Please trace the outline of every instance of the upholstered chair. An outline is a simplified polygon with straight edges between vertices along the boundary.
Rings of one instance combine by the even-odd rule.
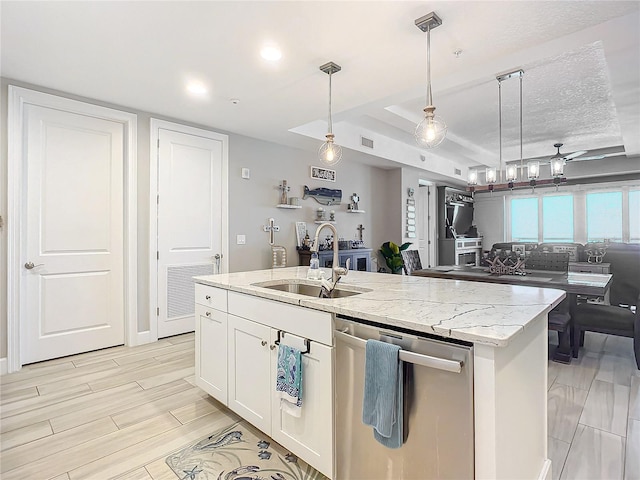
[[[421,261],[418,250],[405,250],[401,252],[403,263],[403,268],[406,275],[410,275],[414,270],[418,270],[422,269]]]

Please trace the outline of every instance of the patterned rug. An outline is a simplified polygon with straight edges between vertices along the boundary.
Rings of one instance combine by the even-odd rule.
[[[220,430],[190,446],[167,457],[165,462],[181,480],[326,480],[327,478],[263,434],[241,421]]]

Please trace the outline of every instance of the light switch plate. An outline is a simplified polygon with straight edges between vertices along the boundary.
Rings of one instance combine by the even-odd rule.
[[[240,245],[245,245],[246,243],[246,236],[244,235],[237,235],[237,244]]]
[[[250,177],[250,169],[248,168],[242,168],[241,173],[242,178],[245,179],[249,179]]]

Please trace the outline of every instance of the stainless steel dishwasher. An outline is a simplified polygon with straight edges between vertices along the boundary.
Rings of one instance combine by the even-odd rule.
[[[473,347],[465,342],[455,343],[372,325],[360,320],[337,316],[336,325],[336,480],[378,480],[474,479],[473,361]],[[362,424],[362,413],[365,355],[365,345],[368,338],[395,344],[401,346],[400,357],[404,362],[404,445],[398,449],[388,449],[374,439],[372,427]]]

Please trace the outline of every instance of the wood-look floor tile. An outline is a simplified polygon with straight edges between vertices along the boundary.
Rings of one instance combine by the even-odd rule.
[[[133,424],[138,423],[146,419],[157,415],[162,412],[170,411],[197,402],[209,396],[199,388],[189,388],[170,395],[166,395],[161,398],[124,410],[119,413],[112,415],[113,420],[119,428],[124,428]]]
[[[575,387],[584,390],[589,389],[597,371],[599,363],[599,355],[581,350],[579,359],[574,359],[570,365],[558,364],[559,372],[555,382],[558,383]]]
[[[64,391],[77,385],[88,384],[90,387],[101,381],[111,379],[114,377],[118,378],[128,373],[138,371],[147,366],[158,365],[158,362],[151,359],[144,360],[124,367],[111,368],[95,372],[90,372],[83,374],[43,384],[39,384],[37,388],[41,395],[44,395],[59,391]],[[86,366],[91,368],[91,365]]]
[[[2,480],[17,480],[46,478],[68,472],[73,479],[73,470],[104,458],[109,458],[111,454],[131,447],[135,450],[147,440],[160,437],[162,433],[177,429],[175,428],[181,424],[171,415],[167,413],[126,429],[120,430],[65,450],[63,455],[57,454],[44,457],[3,473]],[[93,471],[91,479],[107,479],[113,476],[100,471]],[[125,473],[132,468],[123,468],[118,473]]]
[[[147,438],[138,442],[129,448],[125,447],[101,457],[90,463],[86,463],[82,466],[68,471],[71,480],[89,479],[93,480],[100,476],[104,478],[112,478],[130,470],[147,464],[161,457],[165,457],[172,452],[181,448],[216,430],[231,424],[236,421],[236,417],[221,411],[217,411],[202,418],[197,422],[184,425]]]
[[[124,365],[136,362],[146,358],[156,358],[165,355],[174,354],[178,352],[193,351],[195,347],[190,343],[172,344],[168,343],[161,348],[152,349],[148,349],[140,353],[127,355],[128,356],[113,358],[120,365]]]
[[[24,368],[17,372],[1,376],[0,377],[0,383],[2,386],[2,393],[13,391],[13,390],[6,388],[10,385],[17,382],[25,382],[34,378],[47,376],[64,371],[72,370],[76,367],[71,360],[66,359],[66,361],[50,365],[43,365],[38,368],[31,368],[33,369]],[[36,385],[38,382],[29,384],[28,386]]]
[[[617,480],[623,478],[624,458],[624,439],[620,436],[580,424],[577,429],[561,476],[561,480]]]
[[[26,464],[55,454],[66,455],[65,450],[75,447],[89,441],[102,437],[118,430],[117,426],[109,417],[105,417],[55,435],[37,440],[2,453],[0,465],[0,472],[12,470]]]
[[[53,392],[48,395],[41,395],[16,401],[3,405],[0,411],[0,416],[2,418],[35,409],[44,407],[55,403],[59,403],[66,400],[92,392],[87,384],[82,384],[67,389],[64,391]]]
[[[594,379],[627,386],[630,386],[630,384],[632,373],[636,368],[635,362],[627,356],[622,356],[606,353],[601,356],[598,370]]]
[[[607,335],[603,350],[603,351],[607,353],[611,353],[622,356],[626,356],[630,358],[634,358],[633,342],[633,338],[611,335]]]
[[[8,431],[12,430],[45,420],[80,411],[89,408],[98,408],[101,404],[112,402],[124,395],[137,391],[144,391],[136,382],[118,387],[109,390],[78,396],[64,402],[55,403],[44,407],[9,416],[0,420],[0,432],[4,433]]]
[[[631,379],[630,401],[629,408],[629,418],[637,420],[640,420],[640,376],[633,375]]]
[[[128,371],[117,376],[114,376],[93,382],[88,383],[93,391],[98,391],[111,388],[120,385],[134,381],[139,383],[142,380],[169,372],[179,368],[185,368],[189,367],[193,368],[194,364],[194,360],[180,360],[182,361],[163,363],[156,363],[152,364]]]
[[[172,394],[179,393],[191,388],[190,384],[180,380],[148,390],[138,390],[132,391],[127,394],[123,394],[106,398],[102,401],[84,405],[74,411],[50,418],[51,425],[55,433],[63,431],[106,416],[110,416],[134,407],[141,407],[148,403]]]
[[[583,348],[588,351],[599,353],[604,351],[604,346],[608,335],[595,332],[590,332],[586,331],[585,334],[585,339]]]
[[[77,355],[72,357],[74,363],[77,367],[111,359],[116,360],[122,359],[130,355],[138,355],[144,352],[158,350],[171,345],[167,340],[159,340],[159,341],[138,346],[132,347],[123,346],[110,348]]]
[[[8,432],[0,436],[0,442],[1,446],[0,450],[4,451],[35,440],[52,435],[53,431],[49,422],[47,421],[43,421],[25,427]]]
[[[579,423],[612,433],[624,437],[626,435],[629,399],[629,387],[598,380],[594,380],[586,400]]]
[[[176,480],[176,475],[168,466],[165,461],[165,457],[163,457],[145,465],[145,468],[149,473],[153,480]]]
[[[556,383],[549,389],[548,396],[548,435],[556,439],[571,443],[575,431],[584,405],[587,398],[588,391],[565,385]]]
[[[181,360],[192,357],[195,358],[195,348],[188,348],[190,349],[185,349],[181,351],[168,353],[166,354],[160,355],[153,357],[158,361],[163,363],[168,362],[179,360]],[[178,345],[183,345],[182,343]]]
[[[195,339],[195,332],[190,332],[192,333],[188,333],[174,336],[170,337],[167,337],[166,340],[173,344],[183,343],[188,342],[193,342]]]
[[[2,392],[3,393],[0,400],[0,405],[7,405],[5,404],[16,402],[21,400],[38,396],[38,392],[37,387],[33,386],[31,387],[27,387],[23,389],[11,391],[6,393]]]
[[[195,366],[190,366],[188,367],[176,370],[166,371],[159,374],[138,380],[138,382],[143,389],[149,389],[172,382],[176,380],[182,380],[183,378],[194,374]],[[183,362],[193,364],[193,360]]]
[[[221,404],[209,397],[170,411],[182,424],[187,424],[201,417],[220,409]]]
[[[640,479],[640,421],[631,419],[630,418],[628,428],[626,442],[625,469],[625,474],[624,476],[625,480],[636,480]]]
[[[548,457],[552,463],[552,479],[557,480],[559,479],[565,463],[570,446],[570,443],[559,440],[552,437],[548,437]]]
[[[35,376],[13,382],[7,385],[3,385],[2,390],[6,392],[13,391],[32,386],[41,386],[45,384],[50,384],[72,378],[82,374],[94,373],[108,370],[118,365],[112,360],[108,360],[103,362],[76,368],[67,368],[58,372]]]
[[[115,480],[153,480],[153,478],[143,466],[132,471],[117,477]]]
[[[70,480],[68,474],[66,473],[64,473],[51,479],[52,480]]]

